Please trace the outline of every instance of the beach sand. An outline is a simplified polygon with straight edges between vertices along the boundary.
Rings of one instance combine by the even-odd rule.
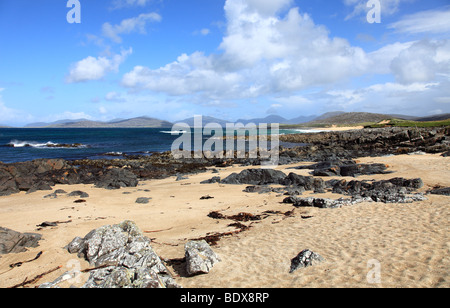
[[[236,235],[224,237],[213,248],[222,260],[209,274],[190,278],[176,265],[170,266],[177,283],[186,288],[234,287],[241,288],[360,287],[450,287],[449,196],[427,195],[428,201],[405,204],[362,203],[337,209],[297,208],[292,217],[274,214],[261,221],[244,223],[253,227]],[[275,194],[254,194],[242,192],[246,185],[198,184],[204,180],[216,176],[225,177],[234,172],[239,172],[245,168],[236,166],[218,170],[219,174],[208,172],[189,176],[187,180],[177,181],[173,178],[141,182],[138,187],[111,191],[94,188],[90,185],[57,186],[53,189],[63,189],[69,193],[80,189],[90,195],[86,203],[73,203],[78,198],[61,195],[56,199],[43,199],[50,191],[41,191],[30,194],[22,193],[0,198],[0,226],[23,232],[34,232],[42,234],[40,246],[21,253],[0,256],[0,287],[10,287],[57,267],[61,268],[26,287],[32,287],[54,280],[68,270],[90,268],[88,263],[63,249],[75,236],[83,237],[95,228],[128,220],[134,221],[153,241],[152,247],[162,259],[184,258],[184,245],[188,240],[203,237],[209,233],[235,231],[235,227],[226,227],[233,221],[212,219],[206,216],[212,211],[219,211],[228,216],[242,212],[260,214],[267,210],[285,212],[293,210],[292,205],[281,203],[285,196]],[[450,186],[450,159],[428,154],[424,155],[408,155],[358,159],[362,163],[387,163],[394,174],[363,176],[357,179],[389,179],[395,177],[422,178],[426,186],[419,191],[425,191],[438,185],[446,187]],[[327,261],[289,274],[290,260],[304,249],[309,249],[321,255]],[[36,260],[10,270],[9,264],[33,259],[41,250],[43,255]],[[45,221],[60,221],[57,227],[48,227],[38,231],[36,226]],[[288,166],[278,166],[279,170],[307,175],[310,170],[287,170]],[[78,279],[69,282],[80,287],[90,274],[86,273]],[[135,204],[138,197],[152,197],[148,204]],[[314,195],[320,197],[338,198],[341,196],[329,193]],[[215,197],[208,200],[199,200],[204,195]],[[379,284],[368,278],[379,277]]]

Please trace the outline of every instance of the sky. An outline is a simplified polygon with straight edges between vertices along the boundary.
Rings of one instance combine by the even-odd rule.
[[[176,122],[195,115],[211,116],[231,121],[277,115],[290,119],[302,116],[319,115],[329,111],[370,112],[424,116],[450,112],[450,3],[446,0],[179,0],[78,0],[80,14],[74,14],[74,6],[67,0],[0,0],[0,124],[14,126],[37,122],[49,122],[65,119],[86,119],[103,121],[145,116]],[[69,23],[73,17],[79,17],[80,22]],[[374,21],[369,17],[380,17],[379,23]]]

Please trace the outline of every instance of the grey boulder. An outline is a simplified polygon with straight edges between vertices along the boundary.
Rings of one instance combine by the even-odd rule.
[[[186,269],[189,276],[193,276],[203,274],[207,274],[215,264],[221,261],[219,256],[213,251],[206,241],[202,240],[203,241],[191,241],[185,244]]]
[[[77,253],[79,257],[84,257],[93,266],[98,269],[92,271],[88,280],[83,287],[86,288],[155,288],[178,287],[170,273],[159,257],[152,249],[150,239],[144,236],[134,222],[129,221],[125,221],[117,225],[112,225],[104,226],[90,232],[83,238],[77,237],[66,247],[70,253]]]

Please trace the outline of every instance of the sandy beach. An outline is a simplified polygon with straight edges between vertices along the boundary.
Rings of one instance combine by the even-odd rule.
[[[292,217],[274,214],[261,221],[244,223],[252,228],[233,236],[223,237],[213,249],[223,259],[207,275],[188,277],[176,265],[169,267],[174,274],[176,282],[185,288],[222,287],[257,288],[345,287],[450,287],[449,199],[445,196],[427,195],[427,201],[404,204],[362,203],[337,209],[296,208]],[[0,259],[0,287],[10,287],[59,266],[61,268],[26,287],[34,287],[53,280],[68,270],[91,268],[88,263],[63,249],[75,236],[83,237],[95,228],[132,219],[153,241],[152,247],[162,259],[183,258],[185,242],[213,233],[233,231],[235,227],[227,227],[229,220],[216,220],[206,216],[213,210],[228,215],[243,213],[260,214],[266,211],[288,212],[294,209],[292,205],[281,203],[284,197],[275,193],[257,194],[243,192],[245,185],[201,184],[199,183],[216,175],[208,172],[190,176],[187,180],[177,181],[173,178],[141,182],[138,187],[109,190],[95,188],[91,185],[59,185],[53,188],[69,192],[80,190],[89,193],[85,203],[73,203],[78,198],[62,195],[55,199],[43,198],[49,191],[40,191],[30,194],[23,193],[0,198],[0,226],[23,232],[35,232],[43,235],[39,246],[22,253],[3,255]],[[436,186],[450,187],[450,159],[437,155],[427,154],[358,159],[362,163],[386,163],[394,174],[363,176],[357,180],[370,179],[378,180],[395,177],[415,178],[420,176],[426,185],[420,191],[424,192]],[[318,265],[289,274],[290,260],[304,249],[310,249],[324,257],[326,261]],[[373,268],[373,259],[380,263],[380,283],[369,283],[367,278]],[[224,177],[234,172],[240,172],[244,167],[233,166],[219,170],[219,176]],[[59,225],[36,231],[38,225],[45,221],[59,221]],[[36,260],[11,269],[10,264],[32,259],[42,250],[42,256]],[[90,274],[86,273],[69,285],[81,286]],[[140,197],[152,198],[148,204],[138,204],[134,201]],[[337,199],[339,195],[328,193],[315,195]],[[297,174],[308,175],[308,170],[294,170]],[[279,170],[289,173],[288,166],[278,166]],[[213,199],[199,200],[209,194]],[[294,166],[310,164],[301,163]]]

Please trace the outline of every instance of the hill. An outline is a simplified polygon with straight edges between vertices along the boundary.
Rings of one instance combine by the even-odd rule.
[[[377,123],[382,121],[387,120],[393,119],[393,117],[389,115],[372,113],[360,112],[351,112],[349,113],[344,113],[337,115],[329,117],[323,118],[323,116],[313,121],[306,123],[308,127],[309,126],[319,126],[317,127],[336,125],[340,126],[345,125],[354,125],[366,123]]]
[[[93,121],[84,119],[74,120],[61,120],[56,122],[50,123],[33,123],[24,127],[29,128],[165,128],[172,127],[172,123],[165,121],[153,118],[145,117],[139,117],[135,118],[122,120],[116,120],[109,122]]]

